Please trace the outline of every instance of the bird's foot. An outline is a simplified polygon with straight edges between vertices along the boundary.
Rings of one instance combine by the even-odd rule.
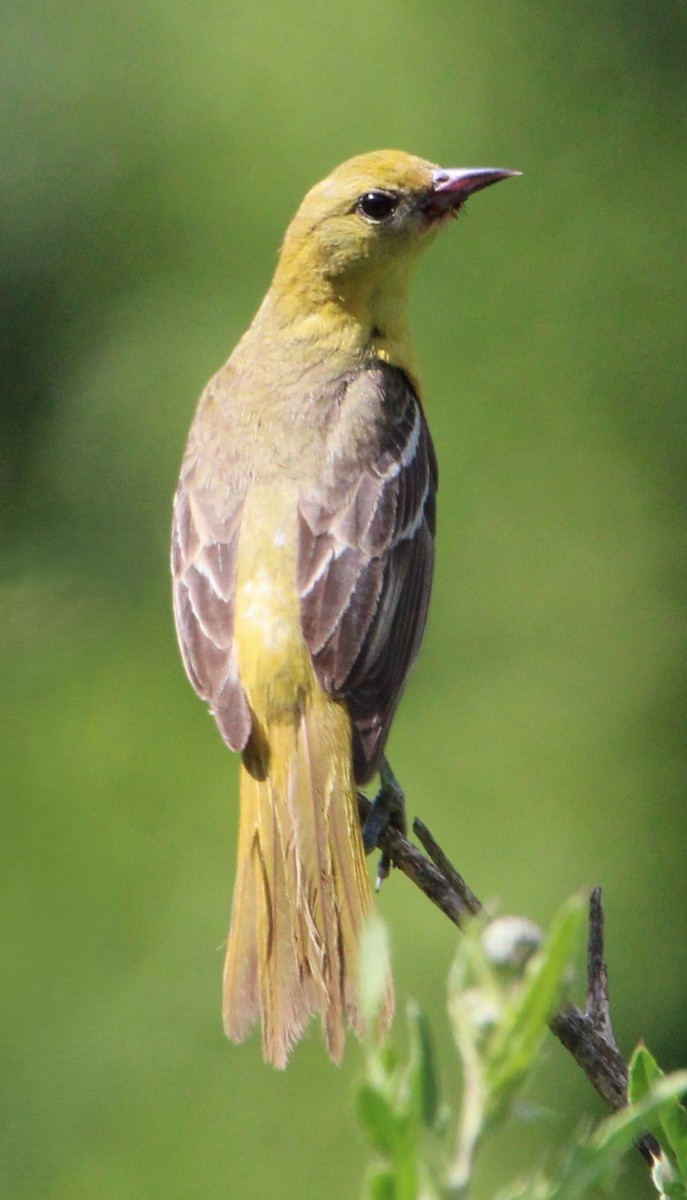
[[[405,834],[407,828],[405,810],[405,796],[385,756],[380,765],[380,788],[372,801],[362,829],[363,844],[366,854],[371,853],[376,847],[379,837],[385,828],[390,825]],[[376,890],[380,889],[382,882],[388,877],[391,867],[391,859],[387,853],[383,852],[379,860],[376,886]]]

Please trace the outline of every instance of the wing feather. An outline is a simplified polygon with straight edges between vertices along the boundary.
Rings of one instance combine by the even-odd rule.
[[[303,633],[320,682],[330,694],[346,698],[353,722],[356,778],[364,783],[376,770],[405,681],[420,644],[426,620],[433,570],[437,469],[434,451],[419,399],[405,373],[381,363],[356,378],[355,405],[349,420],[360,422],[361,407],[368,405],[366,436],[358,439],[356,455],[330,454],[321,484],[301,495],[299,510],[298,582]],[[338,419],[346,420],[345,408]]]
[[[209,704],[224,738],[233,750],[244,750],[251,732],[251,715],[239,676],[233,637],[234,608],[239,532],[242,504],[238,499],[226,502],[220,524],[213,523],[201,509],[197,491],[191,492],[188,486],[188,473],[183,472],[175,498],[172,540],[172,560],[174,608],[178,639],[187,673],[198,694]]]

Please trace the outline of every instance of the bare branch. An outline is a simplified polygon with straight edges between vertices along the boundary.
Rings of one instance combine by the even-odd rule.
[[[416,846],[394,825],[388,823],[380,833],[377,844],[383,855],[388,857],[454,924],[460,927],[464,917],[476,911],[469,900],[439,868],[426,858]],[[366,797],[359,792],[358,803],[361,820],[363,825],[370,803]],[[471,898],[473,894],[467,889]]]
[[[413,825],[413,830],[431,859],[444,878],[463,900],[466,908],[474,915],[482,910],[482,904],[472,891],[469,886],[453,865],[435,840],[427,827],[419,818],[415,818]]]
[[[596,1029],[614,1046],[615,1042],[611,1025],[608,994],[608,974],[604,954],[604,914],[602,904],[602,892],[600,887],[594,887],[590,894],[588,953],[588,987],[586,1013]]]
[[[607,968],[604,956],[604,918],[601,889],[597,887],[590,894],[589,930],[587,963],[588,981],[586,1007],[584,1012],[571,1003],[567,1004],[549,1020],[550,1029],[573,1058],[611,1110],[616,1111],[627,1104],[628,1070],[613,1035],[609,1009]],[[378,847],[452,922],[460,927],[466,917],[482,911],[481,903],[422,822],[416,818],[412,827],[430,858],[425,857],[398,828],[388,825],[379,836]],[[637,1148],[651,1166],[661,1154],[661,1147],[652,1135],[646,1134],[638,1141]],[[364,796],[358,795],[362,820],[369,803]]]
[[[617,1111],[628,1103],[628,1073],[626,1064],[616,1044],[611,1025],[608,992],[608,974],[604,954],[604,917],[601,888],[595,887],[590,895],[588,951],[588,980],[586,1008],[584,1012],[570,1003],[548,1021],[551,1030],[573,1057],[611,1110]],[[661,1147],[652,1135],[646,1134],[637,1141],[637,1148],[650,1165],[661,1155]]]

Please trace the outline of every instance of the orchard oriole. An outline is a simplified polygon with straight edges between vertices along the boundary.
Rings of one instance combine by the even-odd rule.
[[[435,233],[472,193],[515,173],[500,169],[448,170],[404,153],[383,150],[345,162],[308,193],[286,233],[272,284],[249,330],[203,393],[189,437],[174,505],[173,546],[174,609],[182,656],[192,684],[214,715],[225,742],[242,755],[238,863],[224,977],[224,1022],[229,1037],[241,1041],[260,1018],[265,1058],[281,1067],[312,1013],[320,1012],[330,1056],[340,1060],[346,1023],[360,1032],[357,980],[358,936],[371,900],[358,815],[357,785],[368,783],[380,766],[391,722],[423,633],[432,581],[437,465],[422,406],[408,328],[407,291],[412,267]],[[389,986],[387,1020],[394,1004]]]

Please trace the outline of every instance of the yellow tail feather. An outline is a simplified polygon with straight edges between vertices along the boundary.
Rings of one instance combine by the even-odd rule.
[[[316,690],[297,719],[278,723],[268,732],[262,752],[256,752],[256,737],[247,750],[241,770],[239,847],[231,926],[224,972],[224,1022],[228,1037],[241,1042],[261,1017],[264,1056],[277,1067],[284,1067],[290,1050],[313,1014],[320,1012],[327,1049],[337,1063],[343,1054],[346,1025],[361,1033],[357,974],[359,931],[372,902],[358,819],[356,790],[352,774],[349,717],[344,707]],[[391,984],[383,1023],[388,1024],[394,1007]]]

